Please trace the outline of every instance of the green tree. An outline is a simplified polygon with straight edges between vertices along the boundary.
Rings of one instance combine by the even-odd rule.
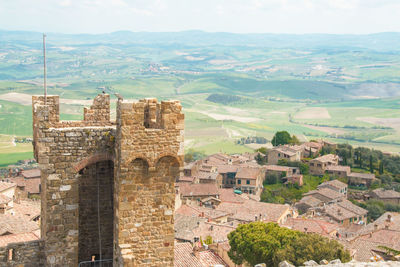
[[[204,158],[206,155],[202,152],[196,151],[192,149],[189,149],[185,155],[184,154],[184,159],[186,163],[191,162]]]
[[[299,145],[300,143],[299,139],[296,137],[298,136],[292,135],[291,139],[289,143],[295,145]]]
[[[373,158],[372,153],[369,158],[369,164],[370,172],[373,173],[374,171],[373,162]]]
[[[267,173],[265,180],[264,179],[264,184],[277,184],[281,180],[279,175],[275,173],[269,173],[268,175]]]
[[[259,152],[265,155],[266,155],[268,150],[267,149],[266,147],[261,147],[257,149],[256,148],[255,152]]]
[[[328,260],[339,259],[343,262],[347,262],[351,260],[349,252],[344,249],[342,245],[335,240],[331,240],[321,236],[317,234],[301,234],[299,237],[289,244],[286,248],[279,250],[276,254],[277,262],[286,260],[297,266],[303,265],[303,263],[311,259],[317,262],[319,262],[324,259]]]
[[[247,262],[253,266],[259,263],[266,263],[267,266],[277,266],[280,261],[287,260],[291,261],[294,265],[301,265],[306,261],[312,259],[319,262],[321,259],[332,260],[338,258],[343,262],[350,261],[350,254],[336,241],[325,238],[315,234],[308,234],[278,226],[276,223],[253,222],[248,224],[241,225],[235,230],[228,235],[229,243],[231,248],[228,254],[235,264],[240,264]]]
[[[271,142],[273,146],[276,146],[281,145],[288,144],[290,143],[292,139],[290,135],[287,131],[279,131],[277,132],[276,132]]]
[[[384,167],[383,162],[381,159],[379,162],[379,173],[380,175],[384,173]]]

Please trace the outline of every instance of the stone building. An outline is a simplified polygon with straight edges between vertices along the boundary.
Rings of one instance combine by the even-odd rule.
[[[33,96],[33,118],[34,154],[41,171],[41,239],[26,244],[14,243],[0,249],[0,266],[73,266],[77,266],[81,262],[93,259],[113,262],[113,266],[173,266],[174,254],[174,222],[175,188],[174,183],[183,167],[183,148],[184,118],[179,101],[165,101],[159,102],[155,99],[146,99],[135,102],[121,100],[117,102],[116,122],[110,119],[110,95],[100,94],[94,100],[91,108],[84,108],[84,121],[59,121],[59,96]]]

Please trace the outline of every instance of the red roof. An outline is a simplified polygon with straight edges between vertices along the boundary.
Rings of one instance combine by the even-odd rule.
[[[235,177],[235,178],[250,179],[257,179],[258,176],[261,170],[260,168],[242,167],[238,169],[238,171]]]
[[[211,196],[218,195],[218,187],[217,185],[213,183],[197,184],[179,183],[179,186],[182,196],[186,197],[193,196]]]
[[[32,241],[37,240],[39,239],[39,235],[38,237],[35,233],[29,232],[28,233],[12,234],[0,236],[0,247],[4,247],[11,243],[24,242]]]
[[[36,178],[41,176],[41,174],[40,169],[33,169],[29,170],[25,170],[21,172],[22,176],[28,179],[31,178]]]
[[[174,267],[206,267],[213,266],[217,265],[228,266],[220,257],[209,250],[201,251],[197,252],[197,257],[193,252],[193,248],[190,242],[186,242],[182,243],[175,243],[174,250]]]
[[[8,189],[16,186],[16,184],[12,182],[0,181],[0,192],[2,192]]]

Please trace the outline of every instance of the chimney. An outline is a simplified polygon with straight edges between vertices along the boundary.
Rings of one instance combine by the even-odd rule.
[[[194,245],[193,250],[192,252],[195,257],[198,258],[199,258],[199,252],[200,248],[196,245]]]
[[[374,224],[374,229],[375,231],[378,230],[378,225],[376,224]]]
[[[392,218],[391,214],[388,214],[387,218],[387,222],[391,222],[391,216]]]

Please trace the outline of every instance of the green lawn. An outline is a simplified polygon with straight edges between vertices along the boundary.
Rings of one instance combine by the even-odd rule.
[[[285,185],[281,183],[274,184],[270,185],[264,185],[264,190],[261,196],[261,201],[273,203],[290,203],[290,204],[294,203],[302,198],[303,194],[311,190],[315,190],[319,184],[329,179],[329,177],[321,177],[309,175],[303,175],[303,179],[304,185],[300,187],[293,185]]]
[[[31,159],[33,158],[33,152],[24,152],[20,153],[12,153],[4,154],[0,153],[0,167],[6,167],[11,164],[15,164],[18,160]]]

